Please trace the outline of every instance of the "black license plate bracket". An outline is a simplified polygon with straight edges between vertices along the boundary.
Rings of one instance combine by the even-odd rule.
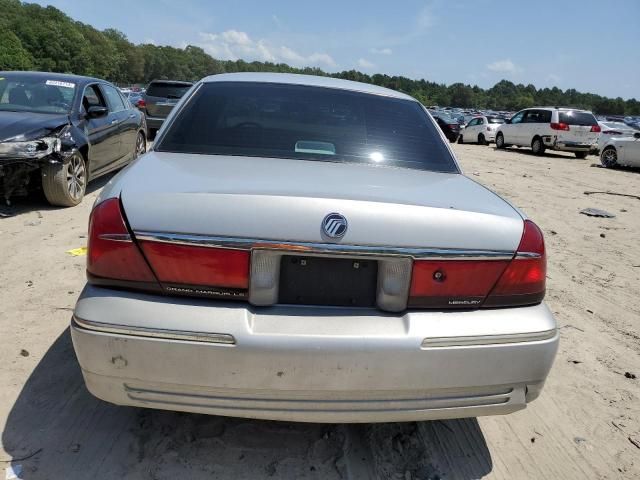
[[[376,305],[377,275],[378,265],[376,260],[360,259],[332,258],[316,256],[305,256],[283,255],[280,261],[279,304],[293,304],[365,307],[372,307]]]

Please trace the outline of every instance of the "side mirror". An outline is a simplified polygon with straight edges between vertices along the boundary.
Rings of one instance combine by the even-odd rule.
[[[88,108],[87,116],[90,118],[97,118],[105,116],[108,114],[108,110],[106,107],[100,106],[92,106]]]
[[[640,132],[635,132],[633,136],[634,136],[635,139],[640,139]]]

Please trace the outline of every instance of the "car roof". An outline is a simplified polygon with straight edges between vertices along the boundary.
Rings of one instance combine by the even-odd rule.
[[[155,79],[148,83],[150,84],[157,83],[158,83],[181,85],[189,86],[193,85],[193,82],[186,81],[172,80]]]
[[[588,113],[592,113],[591,111],[578,108],[569,107],[549,106],[536,106],[532,107],[529,107],[523,110],[540,109],[552,110],[567,111],[575,111]]]
[[[27,71],[0,71],[0,77],[10,77],[16,75],[21,75],[30,76],[33,78],[44,78],[52,80],[66,81],[81,84],[93,82],[97,82],[110,83],[105,80],[92,77],[68,74],[49,72]]]
[[[301,85],[355,91],[365,93],[402,99],[416,101],[413,97],[400,92],[370,84],[328,77],[310,75],[275,73],[251,72],[243,72],[239,73],[233,73],[219,74],[206,77],[201,81],[205,83],[222,82],[256,82]]]

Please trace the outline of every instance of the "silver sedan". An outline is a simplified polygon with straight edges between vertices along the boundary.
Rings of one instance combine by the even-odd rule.
[[[422,105],[407,95],[370,85],[315,76],[247,73],[210,76],[194,85],[174,109],[160,131],[152,150],[110,181],[93,208],[90,221],[87,284],[77,302],[71,327],[74,346],[88,389],[97,397],[116,404],[253,418],[318,422],[387,422],[503,414],[522,409],[539,395],[559,347],[556,321],[544,303],[546,258],[542,232],[532,221],[494,193],[464,176],[438,127]]]

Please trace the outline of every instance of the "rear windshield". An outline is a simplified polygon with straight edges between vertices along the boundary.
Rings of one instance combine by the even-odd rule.
[[[190,153],[270,157],[337,162],[353,162],[396,166],[444,172],[458,172],[457,168],[436,127],[418,102],[344,90],[307,86],[246,82],[214,82],[203,84],[194,96],[180,111],[159,142],[156,151]]]
[[[505,123],[505,120],[503,118],[493,117],[488,117],[488,122],[491,124],[501,124]]]
[[[192,84],[182,84],[159,82],[154,82],[149,85],[146,93],[148,96],[179,99],[188,91]]]
[[[559,114],[559,121],[566,124],[570,125],[583,126],[588,126],[597,125],[597,122],[593,114],[588,112],[570,111],[560,111]]]

